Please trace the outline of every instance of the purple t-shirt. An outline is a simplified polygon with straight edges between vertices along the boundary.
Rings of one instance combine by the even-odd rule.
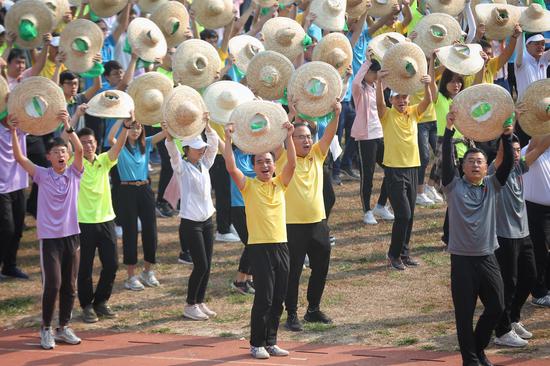
[[[14,159],[13,151],[11,131],[3,125],[0,125],[0,194],[5,194],[27,188],[28,186],[28,175],[21,165]],[[26,155],[26,134],[19,130],[17,130],[17,134],[20,146],[24,155]]]
[[[77,201],[80,185],[80,181],[83,171],[79,171],[72,165],[67,168],[63,174],[58,174],[51,168],[45,168],[37,166],[32,180],[39,186],[38,194],[37,219],[37,235],[39,240],[43,239],[62,238],[80,233],[77,214]]]

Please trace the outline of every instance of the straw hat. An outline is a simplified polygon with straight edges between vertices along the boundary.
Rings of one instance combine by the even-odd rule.
[[[16,42],[19,47],[23,48],[32,49],[38,47],[42,44],[42,35],[51,31],[55,25],[55,20],[52,12],[45,3],[38,0],[19,0],[10,8],[5,16],[4,23],[7,32],[15,32],[17,36]]]
[[[512,98],[506,89],[494,84],[479,84],[467,88],[457,94],[453,100],[453,106],[457,106],[457,113],[455,125],[458,130],[466,137],[475,141],[482,142],[493,140],[502,134],[504,122],[511,116],[514,111],[514,104]]]
[[[60,122],[57,117],[58,113],[62,110],[66,110],[66,103],[62,89],[52,81],[44,77],[37,76],[26,78],[20,83],[10,92],[7,103],[9,114],[14,115],[18,120],[20,129],[30,134],[39,136],[47,134],[53,131],[58,127]]]
[[[162,121],[162,107],[164,100],[173,89],[173,83],[169,78],[162,74],[157,72],[148,72],[136,78],[129,84],[127,92],[134,100],[135,108],[135,117],[138,122],[145,125],[152,125]]]
[[[179,44],[187,39],[185,34],[189,25],[189,15],[185,6],[181,3],[177,1],[168,1],[157,7],[151,15],[150,19],[161,29],[165,37],[168,47],[177,47]]]
[[[522,100],[525,104],[526,112],[521,114],[519,122],[524,131],[531,136],[550,134],[550,79],[542,79],[529,85],[524,94]]]
[[[306,115],[314,117],[323,116],[331,112],[333,104],[337,98],[339,98],[342,92],[342,79],[334,67],[324,62],[316,61],[312,61],[301,66],[293,73],[288,85],[288,100],[295,98],[297,111]]]
[[[465,0],[427,0],[427,7],[430,9],[431,13],[444,13],[454,17],[460,14],[464,10],[465,6]]]
[[[540,4],[533,3],[527,8],[523,11],[520,17],[519,21],[521,25],[523,30],[529,32],[544,32],[550,30],[550,11],[544,9]]]
[[[147,13],[151,14],[157,9],[168,1],[169,0],[138,0],[138,5],[140,9],[142,14]]]
[[[4,112],[6,110],[7,106],[7,97],[9,93],[9,87],[7,82],[5,78],[1,76],[0,81],[0,113]]]
[[[379,35],[375,37],[369,42],[368,46],[372,51],[374,55],[378,60],[382,60],[386,51],[396,44],[408,41],[405,36],[399,33],[395,32],[388,32]]]
[[[427,63],[426,58],[421,48],[415,44],[410,42],[396,44],[388,50],[383,57],[382,64],[383,69],[388,70],[389,74],[385,77],[384,82],[385,85],[400,94],[413,94],[424,86],[420,80],[423,76],[427,74]]]
[[[225,80],[216,82],[208,86],[203,94],[203,98],[208,110],[210,113],[210,118],[214,121],[221,124],[225,124],[229,122],[231,114],[236,107],[241,104],[255,99],[255,97],[253,92],[245,86],[237,82]]]
[[[180,85],[172,90],[172,91],[164,101],[162,108],[163,118],[166,121],[169,133],[173,136],[183,139],[191,138],[200,134],[204,129],[206,125],[203,115],[207,110],[206,106],[200,94],[194,89],[188,86]]]
[[[222,67],[222,63],[216,50],[212,45],[205,41],[197,39],[190,39],[181,43],[177,48],[173,58],[173,62],[174,82],[190,86],[196,89],[204,88],[215,81]]]
[[[194,0],[191,5],[191,9],[195,12],[197,21],[206,28],[211,29],[215,29],[224,27],[234,19],[233,10],[234,6],[232,0]]]
[[[482,49],[481,45],[477,44],[457,44],[449,46],[443,47],[438,50],[437,56],[443,66],[448,69],[458,74],[465,75],[473,75],[480,71],[483,67],[484,61],[480,53]]]
[[[518,23],[522,12],[521,8],[512,5],[502,4],[480,4],[476,6],[476,12],[479,23],[485,24],[486,30],[485,36],[491,40],[502,40],[512,35],[514,31],[515,24]]]
[[[368,13],[370,16],[377,17],[382,17],[392,12],[392,7],[397,3],[401,4],[401,1],[395,0],[371,0],[372,6],[368,9]]]
[[[346,15],[347,13],[349,19],[359,19],[368,10],[370,2],[370,0],[348,0],[346,6]]]
[[[471,0],[470,5],[472,11],[477,20],[476,6],[479,4],[505,4],[510,3],[510,1],[504,0]]]
[[[89,0],[89,4],[92,11],[99,17],[103,18],[107,18],[117,14],[128,4],[128,0]]]
[[[460,24],[450,15],[442,13],[435,13],[424,16],[418,23],[414,31],[419,35],[412,41],[422,49],[427,57],[430,57],[435,49],[453,44],[456,40],[461,40],[462,36],[462,30]]]
[[[131,111],[134,110],[134,101],[127,93],[117,90],[106,90],[94,96],[88,103],[88,108],[85,112],[92,116],[103,118],[131,118]]]
[[[263,51],[254,56],[248,67],[246,78],[248,87],[259,97],[270,100],[276,100],[283,97],[288,83],[294,70],[294,66],[286,56],[274,51]]]
[[[316,46],[313,51],[312,56],[312,61],[322,61],[331,65],[337,69],[340,75],[344,75],[348,66],[351,65],[353,57],[353,51],[350,42],[346,36],[341,33],[330,33],[322,38],[320,42]]]
[[[161,58],[165,56],[167,52],[167,44],[162,32],[154,22],[146,18],[141,17],[137,17],[128,24],[127,33],[128,41],[133,51],[143,60],[149,62],[154,62],[156,58]]]
[[[254,3],[258,5],[262,8],[268,8],[273,6],[274,5],[279,3],[279,1],[277,0],[253,0]]]
[[[233,141],[238,148],[244,152],[250,154],[259,154],[273,151],[281,146],[286,138],[288,130],[283,127],[284,123],[288,121],[288,117],[286,112],[281,105],[268,101],[254,100],[243,103],[232,112],[230,120],[235,123],[233,136]]]
[[[62,21],[64,15],[69,11],[70,11],[70,6],[68,0],[42,0],[48,7],[54,16],[54,27]]]
[[[346,4],[346,0],[312,0],[310,7],[310,11],[316,14],[316,17],[313,23],[320,27],[322,29],[330,31],[339,31],[343,30],[345,23]]]
[[[98,25],[89,20],[80,18],[72,21],[66,26],[60,36],[60,50],[65,52],[66,55],[65,66],[70,70],[77,73],[82,73],[88,71],[93,65],[93,57],[100,52],[103,45],[103,33]]]
[[[294,61],[303,51],[303,47],[302,43],[306,34],[301,25],[292,19],[284,17],[276,17],[268,20],[263,26],[261,32],[264,38],[264,43],[266,50],[272,50],[280,53],[287,57],[290,61]]]
[[[254,37],[247,35],[240,35],[232,37],[229,41],[228,48],[230,53],[235,60],[235,64],[237,68],[246,74],[249,64],[253,57],[257,54],[265,49],[264,46],[260,40]]]

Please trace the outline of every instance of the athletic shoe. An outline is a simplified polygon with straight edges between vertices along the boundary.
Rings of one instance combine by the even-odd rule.
[[[231,284],[231,289],[243,295],[251,295],[255,294],[255,292],[254,288],[250,287],[248,283],[245,281],[246,282],[241,282],[233,281]]]
[[[388,260],[388,266],[390,269],[401,270],[405,270],[405,267],[401,259],[402,258],[392,258],[388,256],[387,258]]]
[[[140,219],[139,218],[138,216],[137,223],[137,228],[138,232],[142,232],[142,224]]]
[[[341,186],[342,185],[342,181],[340,175],[333,175],[331,179],[332,179],[332,184],[335,185]]]
[[[186,318],[194,320],[201,321],[207,320],[210,318],[204,313],[203,313],[198,304],[193,304],[195,305],[186,305],[184,308],[183,316]]]
[[[251,346],[250,349],[250,353],[253,358],[258,359],[269,359],[270,357],[269,353],[267,351],[264,347],[257,347]]]
[[[8,277],[22,279],[29,279],[29,276],[18,268],[19,267],[13,267],[9,268],[4,268],[1,273],[3,276]]]
[[[159,282],[156,278],[154,274],[154,271],[150,270],[148,271],[143,271],[140,275],[139,279],[145,286],[152,287],[156,287],[161,286]]]
[[[99,320],[97,315],[92,304],[88,305],[82,309],[82,320],[86,323],[94,323],[98,321]]]
[[[288,354],[290,353],[286,350],[282,349],[278,346],[276,345],[272,345],[274,346],[269,346],[265,347],[266,351],[268,352],[270,356],[281,357],[290,355]]]
[[[484,351],[479,352],[481,353],[477,353],[478,360],[480,365],[483,366],[494,366],[492,362],[490,362],[486,355]]]
[[[332,320],[325,314],[321,311],[320,310],[312,311],[308,309],[305,315],[304,316],[304,320],[308,322],[315,323],[331,324]]]
[[[512,330],[520,337],[523,339],[531,339],[533,335],[532,333],[526,330],[521,322],[512,322],[511,325]]]
[[[390,220],[388,221],[394,220],[394,216],[392,212],[389,210],[387,206],[382,206],[378,204],[377,204],[375,208],[372,210],[374,215],[384,220]]]
[[[296,332],[303,331],[303,327],[296,313],[288,313],[287,319],[285,324],[285,328],[291,331]]]
[[[500,337],[495,337],[494,342],[497,345],[512,347],[523,347],[527,345],[528,343],[529,342],[519,337],[514,331],[515,330],[512,330],[507,333],[503,335]]]
[[[329,237],[329,241],[332,248],[333,245],[334,247],[336,243],[336,239],[335,236],[331,235]]]
[[[116,237],[120,239],[123,235],[123,231],[122,227],[117,225],[116,227],[115,225],[115,229]]]
[[[97,315],[100,316],[108,318],[114,318],[118,317],[117,313],[113,311],[110,307],[106,302],[102,302],[94,305],[94,309]]]
[[[412,257],[408,256],[401,256],[401,260],[404,265],[408,267],[415,267],[419,265],[419,262],[413,259]]]
[[[66,326],[64,327],[57,328],[54,337],[55,341],[59,342],[68,343],[66,344],[76,345],[81,343],[81,339],[75,335],[75,334],[72,329]]]
[[[358,173],[350,167],[345,167],[347,168],[341,168],[341,171],[347,176],[355,180],[359,180],[360,178],[360,174]]]
[[[240,242],[240,238],[236,235],[230,232],[222,234],[223,233],[216,232],[215,239],[215,241],[222,242]]]
[[[139,276],[132,276],[125,281],[124,284],[125,289],[131,290],[134,291],[140,291],[144,290],[144,286],[143,285],[140,281],[138,277]]]
[[[209,317],[216,317],[217,315],[217,313],[208,308],[206,304],[205,303],[202,303],[198,304],[200,310]]]
[[[378,223],[375,218],[371,209],[364,214],[363,221],[363,223],[370,225],[377,225]]]
[[[48,350],[52,349],[56,346],[55,341],[52,331],[51,327],[44,327],[40,329],[40,344],[43,349]]]
[[[151,164],[152,163],[148,163],[148,172],[154,172],[154,169]]]
[[[232,223],[229,228],[230,232],[235,235],[238,236],[238,233],[236,229]]]
[[[156,213],[157,217],[168,218],[168,217],[172,217],[174,215],[174,211],[167,202],[157,202],[156,207]]]
[[[247,286],[249,287],[249,291],[253,291],[250,293],[255,293],[255,286],[253,280],[246,280]]]
[[[535,305],[543,307],[550,307],[550,295],[547,295],[539,298],[535,298],[533,297],[531,301],[533,305]]]
[[[178,259],[178,263],[183,264],[193,264],[191,256],[189,251],[184,251],[186,252],[180,252]]]
[[[417,194],[416,200],[416,204],[420,206],[427,206],[434,205],[435,203],[435,202],[428,198],[426,194],[424,193],[420,193],[422,194]]]
[[[427,197],[436,203],[443,203],[444,201],[443,197],[441,196],[435,187],[428,185],[426,185],[424,190]]]
[[[310,261],[308,256],[307,253],[304,259],[304,264],[302,264],[306,267],[309,267],[310,265]]]

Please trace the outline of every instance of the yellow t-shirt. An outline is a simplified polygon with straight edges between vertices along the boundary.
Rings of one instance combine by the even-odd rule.
[[[209,123],[212,128],[218,135],[219,139],[223,141],[225,140],[225,136],[224,125],[219,124],[211,120],[210,121]],[[219,148],[217,154],[219,154],[221,155],[223,151],[219,151],[221,150]]]
[[[378,35],[390,32],[396,32],[405,35],[407,31],[407,26],[404,26],[402,22],[398,21],[396,21],[390,26],[384,25],[373,34],[372,37],[373,38]]]
[[[286,188],[282,182],[279,175],[268,182],[263,182],[255,178],[246,177],[245,187],[241,191],[245,205],[246,220],[249,236],[248,241],[248,245],[268,243],[287,243],[285,209],[285,194]]]
[[[286,223],[291,224],[301,224],[316,223],[321,221],[326,218],[323,196],[323,165],[326,155],[322,153],[318,142],[312,146],[308,155],[304,157],[297,157],[297,162],[295,171],[292,179],[289,184],[285,194],[286,204]],[[276,176],[281,175],[283,169],[287,162],[287,155],[283,153],[276,163]]]
[[[419,123],[436,121],[437,119],[434,103],[430,103],[427,108],[426,110],[423,114],[421,120],[417,122]],[[423,100],[424,96],[424,87],[414,94],[410,95],[410,101],[411,105],[414,105],[419,103]]]
[[[384,138],[384,155],[383,164],[388,167],[399,168],[407,168],[420,166],[420,162],[417,135],[417,122],[423,117],[418,112],[418,105],[408,106],[404,113],[400,113],[394,108],[388,109],[381,121]]]
[[[91,164],[87,159],[83,159],[84,172],[81,178],[77,209],[78,215],[78,222],[83,223],[101,223],[113,220],[115,216],[112,205],[111,194],[111,190],[109,182],[109,171],[118,162],[110,160],[107,151],[97,156],[95,161]]]
[[[495,75],[496,75],[498,71],[499,61],[499,57],[494,57],[489,60],[487,64],[483,76],[482,83],[494,84]],[[473,85],[475,79],[475,75],[464,76],[464,89]]]
[[[229,56],[229,53],[225,51],[225,52],[218,48],[217,51],[221,61],[222,61],[222,64],[225,64],[226,60]]]
[[[45,64],[38,76],[42,76],[46,78],[50,79],[53,77],[55,70],[55,62],[53,62],[48,59],[47,58]],[[61,64],[59,72],[59,74],[68,69],[63,65],[65,64]]]

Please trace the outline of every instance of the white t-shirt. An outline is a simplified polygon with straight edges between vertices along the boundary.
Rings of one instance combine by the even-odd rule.
[[[516,81],[517,85],[518,99],[520,101],[525,91],[530,84],[536,81],[541,80],[546,78],[546,71],[550,63],[550,50],[545,52],[538,61],[525,50],[524,49],[522,65],[518,67],[517,63],[514,64]]]
[[[541,205],[550,206],[550,147],[529,167],[529,171],[523,175],[524,187],[524,196],[525,200]],[[521,155],[525,156],[528,145],[522,149]]]

